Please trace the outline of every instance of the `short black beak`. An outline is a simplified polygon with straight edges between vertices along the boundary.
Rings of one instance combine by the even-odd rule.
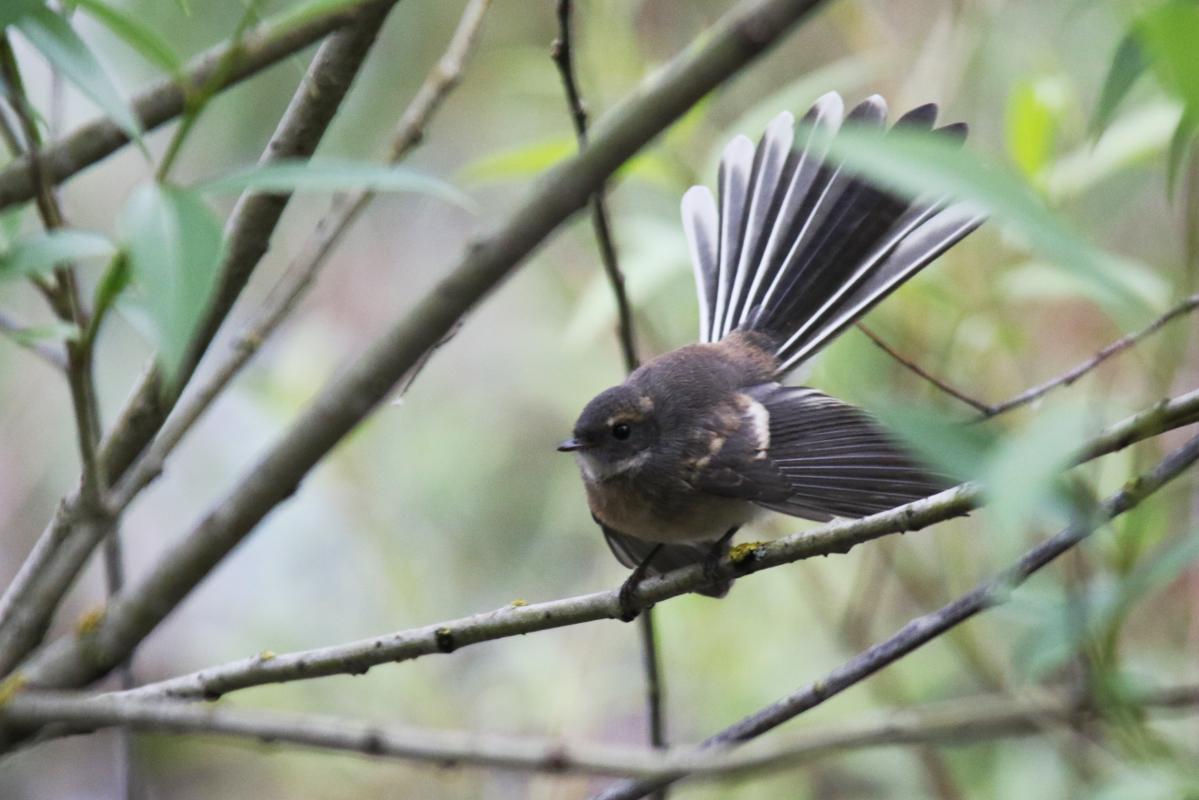
[[[584,443],[575,438],[571,438],[563,441],[558,444],[557,449],[560,452],[573,452],[584,448]]]

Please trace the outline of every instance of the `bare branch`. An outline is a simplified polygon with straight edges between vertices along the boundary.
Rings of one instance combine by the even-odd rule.
[[[240,42],[238,57],[216,90],[220,91],[235,85],[310,45],[338,29],[356,22],[366,14],[394,4],[398,0],[357,0],[346,5],[307,15],[298,23],[284,15],[254,29]],[[129,138],[125,131],[105,117],[87,124],[44,150],[42,155],[49,183],[59,184],[128,144]],[[208,83],[234,46],[234,42],[225,42],[196,57],[185,68],[186,85],[182,86],[168,79],[156,83],[131,100],[132,110],[146,130],[151,130],[179,116],[185,108],[188,89]],[[27,159],[18,159],[0,171],[0,211],[35,197],[36,187],[30,177]]]
[[[886,342],[863,323],[858,323],[856,327],[875,344],[892,358],[907,369],[931,384],[943,392],[970,406],[984,415],[992,414],[992,407],[969,396],[928,372],[913,361],[905,357],[890,346]]]
[[[570,215],[581,208],[605,180],[622,164],[703,96],[767,49],[818,4],[819,0],[761,0],[740,4],[699,47],[689,49],[651,77],[632,98],[603,119],[587,151],[550,171],[527,200],[496,233],[472,247],[449,275],[325,389],[282,437],[180,543],[170,549],[138,584],[115,597],[102,621],[84,635],[65,637],[44,650],[28,664],[27,676],[33,684],[58,687],[83,684],[106,672],[145,637],[271,510],[293,493],[309,470],[384,398],[405,373],[469,311]]]
[[[1199,306],[1199,293],[1190,296],[1140,330],[1125,336],[1113,342],[1099,351],[1092,357],[1060,375],[996,405],[984,412],[984,417],[991,417],[1032,402],[1058,387],[1070,385],[1111,357],[1131,347],[1175,319],[1191,312]]]
[[[1110,358],[1132,347],[1170,322],[1199,308],[1199,294],[1193,294],[1154,320],[1144,328],[1120,338],[1098,351],[1095,355],[1057,376],[997,404],[988,404],[973,398],[933,375],[891,347],[876,334],[860,322],[857,327],[881,349],[899,363],[940,390],[980,412],[980,421],[999,415],[1037,400],[1054,389],[1072,384]]]
[[[638,367],[633,321],[623,273],[619,265],[604,197],[605,190],[602,185],[590,200],[592,223],[602,264],[612,292],[617,311],[618,323],[616,333],[627,373]],[[586,149],[588,117],[585,103],[578,88],[574,69],[573,4],[572,0],[557,0],[558,38],[552,43],[551,54],[560,74],[580,151]],[[656,747],[663,747],[666,741],[663,705],[663,685],[652,609],[646,609],[639,617],[638,623],[642,653],[642,663],[646,684],[646,699],[650,743]]]
[[[361,674],[378,665],[415,659],[430,654],[447,652],[473,644],[604,619],[618,619],[621,614],[616,589],[536,604],[510,606],[450,621],[343,644],[263,658],[249,658],[143,686],[127,694],[132,697],[213,698],[248,687],[341,674]],[[771,542],[737,549],[732,557],[725,558],[716,572],[706,574],[701,564],[647,579],[641,585],[637,600],[645,605],[694,591],[715,579],[739,576],[804,559],[849,551],[855,545],[891,534],[915,530],[963,514],[977,506],[981,494],[975,487],[960,487],[932,498],[861,519],[833,522]],[[1086,458],[1093,458],[1127,446],[1167,429],[1199,420],[1199,389],[1113,426],[1086,447]]]
[[[1124,488],[1104,501],[1099,507],[1027,552],[1012,566],[936,611],[912,620],[893,636],[861,653],[821,679],[745,718],[705,741],[704,746],[715,748],[732,747],[761,735],[849,688],[983,611],[1006,602],[1012,591],[1034,573],[1085,539],[1107,522],[1135,507],[1199,460],[1199,439],[1198,435],[1168,455],[1151,470],[1126,484]],[[671,779],[622,784],[600,794],[601,800],[631,800],[645,796],[683,775],[679,773]]]
[[[211,404],[298,306],[339,241],[376,194],[371,191],[362,191],[351,195],[339,195],[289,268],[285,278],[269,297],[255,319],[240,333],[221,362],[206,374],[202,384],[189,390],[153,442],[124,477],[106,503],[112,512],[123,509],[160,473],[167,457]],[[491,0],[473,0],[466,9],[445,53],[423,83],[397,125],[390,147],[391,163],[401,161],[421,140],[425,126],[460,79],[467,58],[473,48]]]
[[[618,317],[617,335],[627,371],[632,372],[638,365],[632,314],[626,290],[624,275],[619,266],[604,197],[605,188],[602,184],[590,200],[592,222],[605,273],[612,290]],[[580,150],[587,147],[587,113],[585,103],[577,86],[573,63],[572,22],[573,3],[569,0],[558,0],[557,7],[559,34],[552,46],[552,57],[558,68],[566,95]]]
[[[74,731],[119,726],[148,731],[247,738],[365,755],[430,763],[443,767],[460,765],[543,772],[651,778],[680,773],[710,779],[775,770],[850,751],[897,745],[955,745],[1039,733],[1052,725],[1076,725],[1084,717],[1102,717],[1104,710],[1091,699],[1053,692],[1025,700],[985,696],[921,707],[871,718],[853,725],[812,729],[778,742],[755,744],[733,751],[687,746],[659,750],[595,743],[570,743],[550,739],[416,728],[332,717],[197,706],[179,702],[57,692],[23,691],[0,706],[0,721],[25,726],[69,725]],[[1187,685],[1130,694],[1126,702],[1145,711],[1195,711],[1199,703],[1199,686]]]

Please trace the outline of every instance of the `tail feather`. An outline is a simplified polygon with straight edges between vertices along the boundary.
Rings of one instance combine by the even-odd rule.
[[[983,222],[981,213],[963,204],[947,206],[942,198],[908,201],[827,161],[827,135],[840,127],[843,105],[840,97],[832,93],[820,98],[804,118],[804,135],[796,138],[793,116],[784,112],[769,125],[756,148],[748,138],[736,137],[724,152],[719,177],[719,202],[703,187],[692,188],[683,198],[683,218],[695,269],[702,341],[718,341],[734,329],[760,331],[774,339],[781,374],[790,370],[824,346],[896,288]],[[887,105],[877,94],[855,107],[845,118],[847,123],[880,127],[886,123]],[[906,112],[894,125],[906,129],[933,130],[938,107],[928,103]],[[956,123],[936,129],[934,134],[964,140],[967,126]]]

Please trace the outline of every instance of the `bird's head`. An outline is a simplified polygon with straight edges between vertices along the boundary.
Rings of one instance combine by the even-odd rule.
[[[562,452],[574,452],[586,477],[591,480],[604,480],[640,467],[650,456],[658,435],[653,399],[635,387],[625,384],[604,391],[588,403],[575,424],[572,437],[560,443],[557,449]]]

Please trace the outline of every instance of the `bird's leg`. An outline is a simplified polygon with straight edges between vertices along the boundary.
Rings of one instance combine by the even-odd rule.
[[[625,622],[629,622],[636,618],[641,610],[635,602],[633,595],[641,582],[645,577],[651,562],[664,546],[659,542],[649,553],[634,569],[619,590],[618,599],[620,610],[620,619]]]
[[[718,571],[721,560],[727,552],[729,543],[740,528],[735,526],[730,529],[718,540],[712,546],[707,556],[703,562],[703,572],[709,584],[717,583],[720,579]]]

